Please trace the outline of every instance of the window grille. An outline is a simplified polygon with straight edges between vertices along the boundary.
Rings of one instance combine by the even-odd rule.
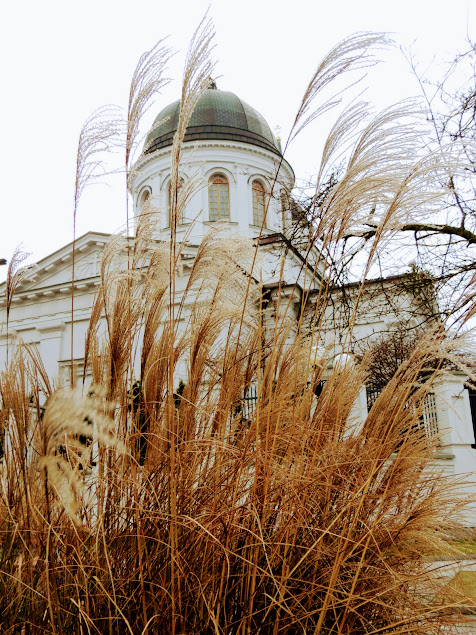
[[[437,415],[435,395],[432,392],[426,395],[423,405],[423,411],[422,415],[425,431],[427,438],[431,438],[439,434]]]
[[[476,390],[470,386],[465,386],[468,391],[469,400],[471,416],[474,434],[476,439]],[[476,443],[473,443],[471,447],[476,448]]]
[[[382,391],[382,387],[367,385],[366,388],[367,410],[370,411],[371,408],[375,402]]]
[[[425,431],[426,438],[431,438],[439,434],[439,430],[436,405],[436,401],[434,393],[429,393],[424,397],[422,412],[420,421]],[[370,385],[366,386],[367,408],[369,412],[383,389],[383,386],[375,386]]]
[[[235,409],[235,414],[241,413],[243,420],[251,420],[255,411],[258,399],[258,390],[256,385],[250,385],[245,394],[245,395],[239,402]],[[326,380],[320,380],[314,389],[314,393],[318,399],[319,398],[325,386]],[[311,387],[309,383],[307,387]]]
[[[252,418],[255,411],[258,398],[258,393],[256,385],[251,385],[247,390],[243,398],[239,401],[234,410],[234,414],[241,414],[241,416],[244,421],[250,421]]]

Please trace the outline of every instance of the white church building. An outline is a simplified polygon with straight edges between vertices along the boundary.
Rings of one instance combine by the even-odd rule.
[[[283,202],[288,196],[272,196],[264,219],[268,196],[271,191],[289,193],[294,185],[294,173],[288,162],[283,158],[280,146],[263,117],[233,93],[219,90],[213,84],[199,99],[185,134],[183,178],[200,178],[205,185],[195,191],[177,225],[177,240],[186,240],[186,246],[181,253],[178,275],[186,279],[198,246],[210,227],[219,222],[244,235],[259,241],[262,281],[269,290],[270,300],[278,292],[285,294],[297,316],[304,301],[310,313],[320,278],[320,272],[313,269],[311,262],[289,238],[293,229],[293,212]],[[8,335],[5,320],[6,292],[5,283],[0,286],[0,368],[6,363],[7,339],[10,351],[18,340],[36,344],[48,375],[59,383],[67,383],[72,357],[79,374],[84,358],[84,342],[95,294],[100,282],[100,265],[103,250],[110,235],[91,231],[77,239],[75,244],[74,327],[73,350],[71,356],[71,302],[73,245],[69,244],[42,259],[16,290],[10,312]],[[425,414],[425,427],[442,432],[442,445],[434,460],[448,473],[476,472],[476,449],[469,391],[462,376],[455,373],[438,386]],[[130,187],[136,216],[148,200],[159,212],[157,240],[166,240],[170,235],[169,221],[172,142],[178,122],[180,104],[178,100],[160,112],[145,144],[145,148],[136,165]],[[353,337],[367,337],[391,329],[392,324],[410,318],[410,309],[414,309],[413,297],[398,287],[399,276],[386,282],[387,294],[395,286],[395,303],[388,304],[369,282]],[[328,329],[324,344],[339,353],[339,341],[345,326],[336,324],[335,331]],[[356,410],[363,418],[371,404],[371,396],[364,389]]]

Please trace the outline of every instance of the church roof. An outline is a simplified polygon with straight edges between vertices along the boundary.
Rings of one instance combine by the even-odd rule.
[[[233,93],[220,90],[212,83],[209,88],[202,93],[193,112],[185,134],[184,141],[208,140],[227,140],[236,141],[264,148],[280,156],[281,153],[274,136],[263,116]],[[148,154],[165,147],[173,145],[173,137],[178,125],[180,106],[180,100],[172,103],[162,110],[156,118],[146,141],[144,153]]]

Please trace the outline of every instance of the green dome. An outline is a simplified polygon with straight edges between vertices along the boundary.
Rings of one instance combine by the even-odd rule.
[[[185,134],[184,141],[208,140],[227,140],[236,141],[264,148],[280,156],[281,152],[271,131],[265,119],[255,110],[231,92],[218,90],[213,85],[202,93],[193,112]],[[144,151],[146,155],[159,149],[172,145],[173,137],[178,125],[180,102],[179,100],[169,105],[159,113],[147,138]]]

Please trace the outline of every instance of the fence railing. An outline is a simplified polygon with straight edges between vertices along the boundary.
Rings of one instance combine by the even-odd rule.
[[[472,423],[473,427],[473,431],[476,438],[476,390],[471,386],[467,386],[466,388],[468,392],[469,401]],[[471,447],[476,448],[476,443],[473,443]]]
[[[244,420],[250,420],[253,415],[255,410],[258,397],[258,393],[257,386],[251,385],[248,389],[245,395],[241,401],[239,406],[240,412]]]
[[[428,393],[424,399],[421,417],[421,424],[425,431],[425,435],[429,438],[438,435],[439,431],[436,402],[434,393]],[[255,411],[258,398],[258,390],[256,385],[251,385],[235,410],[234,414],[240,413],[244,420],[251,420]],[[376,386],[368,385],[366,388],[367,411],[369,411],[382,391],[384,386]],[[319,397],[325,385],[324,379],[316,387],[314,391],[315,395]],[[476,413],[476,392],[475,394],[474,408]]]
[[[244,420],[249,420],[253,417],[258,399],[258,389],[256,385],[250,385],[247,390],[244,397],[239,401],[238,406],[234,408],[233,414],[238,414],[239,412]],[[321,380],[314,389],[314,394],[319,397],[324,387],[326,382],[325,380]]]
[[[420,419],[426,435],[429,438],[433,437],[439,434],[438,420],[435,395],[434,393],[428,393],[424,398],[422,411]],[[367,409],[369,411],[383,390],[383,386],[374,386],[370,385],[366,387]]]

